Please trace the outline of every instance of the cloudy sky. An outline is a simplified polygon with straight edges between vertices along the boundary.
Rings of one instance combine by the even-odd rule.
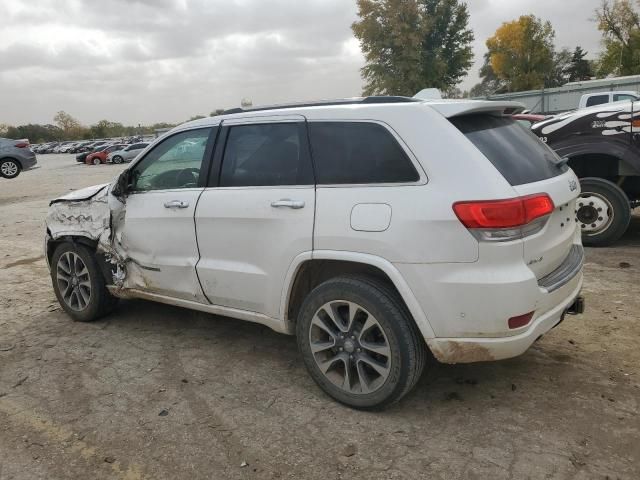
[[[356,18],[355,0],[0,0],[0,124],[50,123],[56,111],[65,110],[87,125],[104,118],[128,124],[181,121],[197,114],[207,114],[214,109],[237,107],[243,97],[252,99],[254,105],[300,100],[357,96],[363,88],[359,70],[363,63],[358,43],[353,37],[349,26]],[[581,45],[594,56],[600,48],[599,35],[591,18],[601,0],[467,0],[471,14],[471,24],[476,36],[474,46],[476,65],[462,86],[468,88],[478,81],[477,72],[485,50],[484,42],[502,22],[530,12],[552,22],[556,30],[558,47]]]

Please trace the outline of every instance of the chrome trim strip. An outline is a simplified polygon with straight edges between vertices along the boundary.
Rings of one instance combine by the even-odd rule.
[[[554,292],[568,283],[582,270],[584,263],[584,250],[582,246],[574,244],[562,264],[555,270],[539,280],[538,283],[539,287],[545,290],[549,293]]]

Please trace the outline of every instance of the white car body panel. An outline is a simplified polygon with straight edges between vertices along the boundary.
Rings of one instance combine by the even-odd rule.
[[[388,128],[419,172],[419,181],[403,184],[192,188],[127,195],[123,206],[113,207],[109,229],[99,236],[99,251],[107,253],[120,272],[128,264],[126,277],[109,288],[116,296],[139,297],[260,323],[281,332],[293,333],[293,319],[288,318],[288,305],[297,274],[306,261],[333,260],[365,264],[380,270],[390,279],[437,358],[450,363],[490,360],[518,355],[558,322],[580,291],[582,273],[551,294],[540,286],[540,279],[558,267],[574,245],[580,246],[580,234],[573,219],[573,204],[580,191],[572,185],[576,178],[572,171],[544,181],[513,187],[468,139],[448,121],[448,117],[477,113],[517,112],[522,106],[511,102],[487,102],[434,100],[415,103],[317,106],[226,115],[182,124],[139,153],[131,169],[156,145],[177,132],[208,126],[300,121],[351,121],[374,122]],[[527,238],[495,243],[480,242],[460,223],[451,206],[456,202],[504,199],[547,192],[557,207],[541,231]],[[53,210],[48,221],[51,239],[56,240],[74,230],[60,227],[65,222]],[[91,190],[60,201],[61,208],[81,210],[82,202],[92,202]],[[506,319],[534,311],[535,315],[529,326],[508,330]],[[304,202],[304,209],[274,208],[271,203],[286,199]],[[164,208],[164,203],[176,200],[188,203],[188,208],[176,210]]]
[[[126,246],[128,256],[143,272],[145,283],[141,288],[149,292],[197,302],[206,303],[195,269],[199,256],[198,246],[193,218],[197,203],[202,189],[191,189],[156,191],[128,195],[124,223],[119,243]],[[187,208],[166,208],[165,204],[171,202],[186,202]]]

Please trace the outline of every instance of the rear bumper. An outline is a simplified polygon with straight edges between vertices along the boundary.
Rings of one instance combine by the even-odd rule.
[[[22,168],[23,171],[29,170],[37,167],[37,160],[35,152],[31,157],[31,155],[19,158]]]
[[[583,280],[583,252],[578,231],[569,254],[560,266],[540,280],[522,259],[522,246],[515,243],[511,245],[502,245],[499,249],[485,248],[478,262],[470,263],[420,265],[416,264],[395,264],[406,280],[431,327],[433,333],[422,331],[426,341],[437,359],[445,363],[463,363],[504,359],[522,354],[542,335],[559,323],[579,295]],[[522,327],[510,328],[509,319],[532,313],[531,321]]]
[[[582,273],[580,272],[578,284],[574,286],[569,296],[551,310],[540,316],[523,332],[515,336],[499,338],[443,338],[427,339],[428,346],[438,361],[452,364],[491,361],[506,359],[518,356],[526,352],[534,342],[561,322],[567,314],[576,314],[584,312],[584,299],[579,295],[582,284]]]

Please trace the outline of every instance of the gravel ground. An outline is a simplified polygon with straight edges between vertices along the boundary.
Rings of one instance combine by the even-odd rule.
[[[391,409],[381,413],[362,413],[340,406],[325,396],[307,376],[292,337],[283,336],[257,325],[142,301],[123,301],[110,317],[92,324],[71,323],[55,301],[42,251],[43,222],[49,199],[70,190],[111,180],[123,166],[81,166],[69,155],[41,155],[39,169],[0,182],[0,479],[216,479],[275,478],[460,479],[640,479],[640,218],[636,217],[629,232],[613,249],[588,249],[584,293],[588,304],[585,316],[571,317],[518,358],[495,363],[459,366],[433,365],[410,395]]]

